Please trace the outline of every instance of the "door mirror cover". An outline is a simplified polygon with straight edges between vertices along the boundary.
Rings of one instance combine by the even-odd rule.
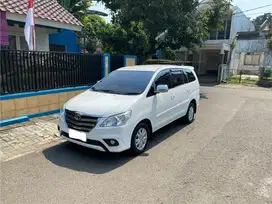
[[[164,93],[168,92],[169,88],[168,89],[168,85],[158,85],[156,89],[156,93]]]

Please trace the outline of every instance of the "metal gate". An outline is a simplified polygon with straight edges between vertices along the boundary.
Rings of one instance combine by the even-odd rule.
[[[111,72],[116,70],[117,69],[118,69],[124,66],[124,55],[120,55],[114,54],[112,56],[111,54],[110,66],[110,70]]]

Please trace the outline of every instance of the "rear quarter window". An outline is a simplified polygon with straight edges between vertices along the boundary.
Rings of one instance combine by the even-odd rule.
[[[192,70],[188,69],[184,69],[184,72],[187,77],[189,83],[195,81],[196,79],[196,78]]]

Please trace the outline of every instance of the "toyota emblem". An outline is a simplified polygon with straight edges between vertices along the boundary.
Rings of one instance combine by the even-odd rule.
[[[79,121],[81,119],[81,115],[77,113],[74,117],[75,120]]]

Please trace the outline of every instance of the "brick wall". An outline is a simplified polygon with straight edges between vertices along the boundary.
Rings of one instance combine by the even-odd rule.
[[[0,119],[3,120],[19,117],[24,116],[28,116],[34,114],[47,112],[49,111],[61,109],[64,103],[75,96],[83,92],[85,90],[78,90],[76,91],[63,92],[59,93],[49,94],[34,96],[5,100],[1,100],[0,103],[0,113],[1,111]]]

